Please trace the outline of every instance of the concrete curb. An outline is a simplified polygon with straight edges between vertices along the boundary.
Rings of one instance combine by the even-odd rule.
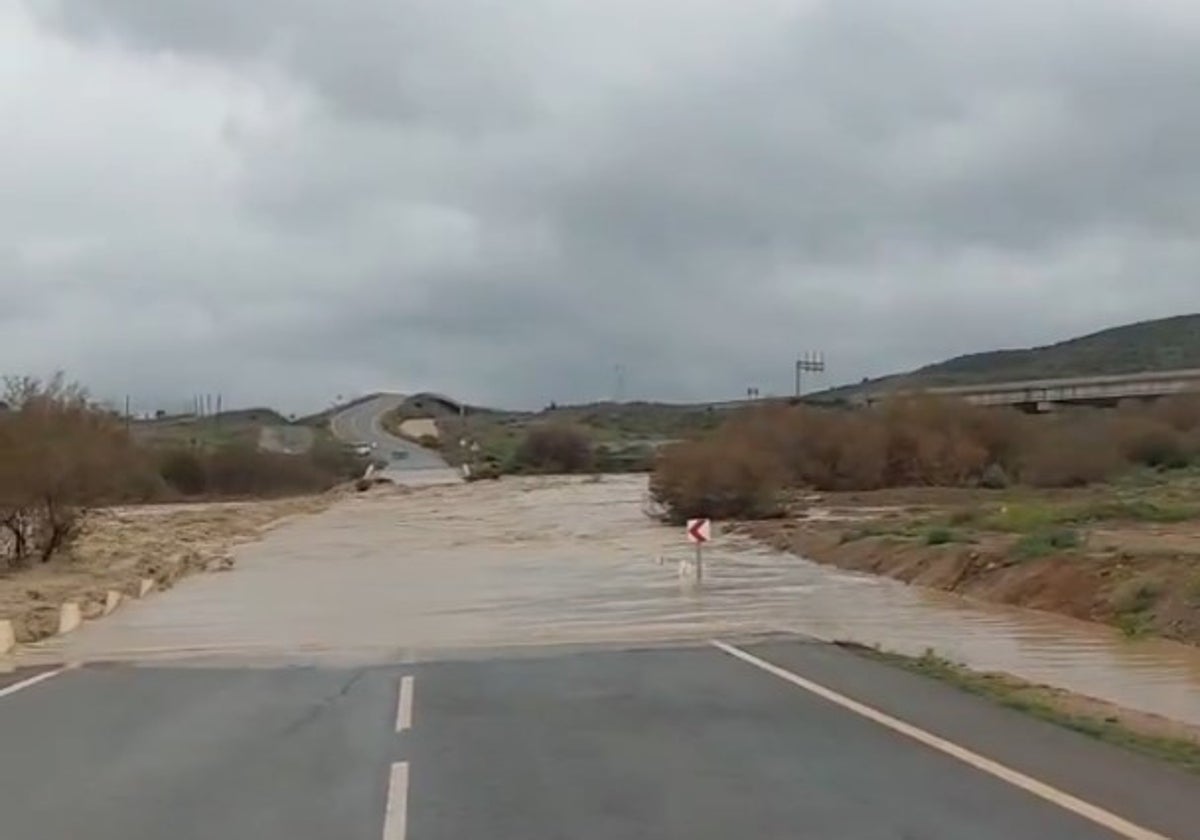
[[[0,655],[6,654],[15,648],[16,643],[14,627],[10,619],[0,620]]]
[[[79,603],[75,602],[66,602],[61,605],[58,635],[63,635],[72,632],[82,624],[83,620],[83,616]]]
[[[116,590],[107,590],[105,604],[102,612],[102,616],[108,616],[117,609],[121,603],[123,599],[122,593]]]

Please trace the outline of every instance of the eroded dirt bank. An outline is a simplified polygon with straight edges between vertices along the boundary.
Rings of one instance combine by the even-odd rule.
[[[1190,517],[1191,511],[1151,502],[1089,498],[1083,502],[1065,495],[1053,500],[1011,501],[961,494],[932,502],[917,493],[918,504],[905,506],[902,494],[894,493],[881,504],[872,496],[831,497],[799,515],[779,520],[735,524],[731,529],[815,562],[888,577],[981,600],[1041,610],[1115,626],[1132,636],[1153,635],[1200,645],[1200,523]]]
[[[68,554],[43,565],[0,573],[0,619],[12,620],[17,642],[28,643],[54,634],[58,628],[61,604],[77,601],[85,618],[93,618],[103,613],[108,591],[115,590],[126,596],[137,596],[142,579],[152,579],[157,589],[167,588],[184,575],[206,571],[220,571],[233,566],[232,549],[297,515],[316,512],[330,505],[338,494],[278,500],[143,506],[104,509],[88,513],[81,535]]]

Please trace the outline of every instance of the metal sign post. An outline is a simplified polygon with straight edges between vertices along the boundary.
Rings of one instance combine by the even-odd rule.
[[[702,548],[704,544],[711,540],[711,520],[707,518],[688,519],[686,529],[687,537],[695,546],[696,581],[701,582],[703,575],[703,553]]]

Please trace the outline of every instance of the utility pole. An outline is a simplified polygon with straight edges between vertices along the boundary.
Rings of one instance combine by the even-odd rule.
[[[819,352],[805,352],[795,361],[795,397],[799,398],[802,394],[802,372],[823,372],[825,369],[823,354]]]

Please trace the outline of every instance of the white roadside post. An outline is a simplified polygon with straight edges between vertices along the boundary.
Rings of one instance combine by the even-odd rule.
[[[686,533],[688,538],[695,546],[696,578],[697,582],[701,581],[703,576],[703,560],[702,549],[703,545],[711,540],[711,520],[707,518],[697,518],[687,520]]]

